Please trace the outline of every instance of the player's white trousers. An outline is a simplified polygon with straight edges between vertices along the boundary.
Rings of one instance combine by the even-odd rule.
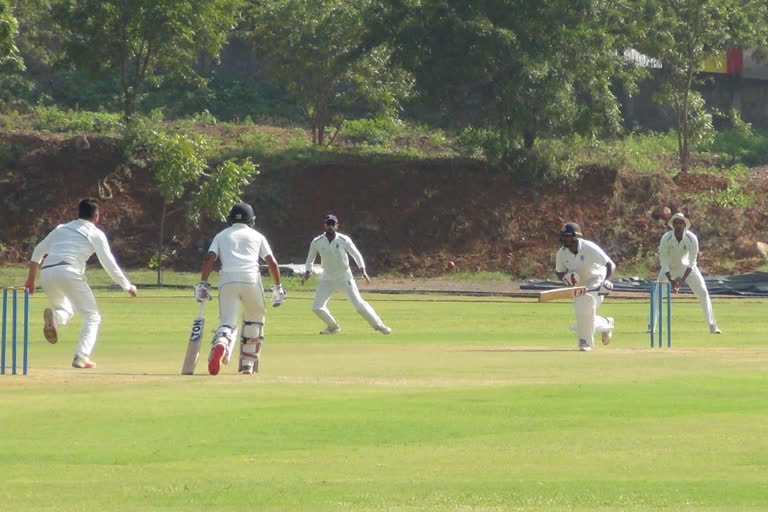
[[[58,326],[67,325],[76,312],[83,317],[79,340],[75,353],[82,356],[90,356],[94,348],[97,338],[101,319],[95,299],[84,275],[77,271],[74,267],[67,265],[60,265],[41,270],[40,277],[40,282],[50,301],[54,314],[54,320]]]
[[[233,282],[223,284],[219,286],[219,311],[220,325],[228,325],[237,328],[239,324],[238,317],[240,302],[243,306],[243,321],[248,322],[255,322],[264,324],[265,320],[265,304],[263,287],[261,282],[256,283],[248,282]]]
[[[699,301],[705,319],[708,325],[716,324],[712,303],[703,277],[699,269],[695,266],[682,286],[688,285]],[[673,279],[678,279],[683,276],[687,267],[676,267],[670,266],[670,274]],[[654,330],[658,321],[659,303],[658,290],[654,295],[654,307],[655,317],[653,323]],[[658,281],[667,281],[666,275],[660,272],[658,276]],[[666,295],[666,289],[664,288],[662,293]],[[664,315],[667,312],[665,308]]]
[[[594,346],[594,334],[610,331],[611,327],[607,319],[596,314],[597,310],[604,300],[604,296],[600,295],[596,292],[591,292],[573,299],[573,306],[576,319],[576,332],[579,339],[585,340],[590,346]]]
[[[327,303],[334,292],[338,290],[343,290],[349,300],[360,315],[374,328],[381,325],[382,321],[371,306],[360,295],[358,288],[354,279],[348,279],[339,280],[331,279],[318,281],[314,301],[312,307],[312,311],[329,327],[336,327],[338,324],[327,307]]]

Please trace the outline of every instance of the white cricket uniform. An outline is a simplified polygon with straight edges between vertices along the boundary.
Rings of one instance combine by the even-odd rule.
[[[263,287],[260,270],[259,260],[272,255],[272,251],[265,237],[253,228],[243,223],[236,223],[216,234],[208,251],[216,254],[221,263],[219,286],[219,309],[220,325],[227,325],[236,330],[240,301],[243,305],[243,321],[264,324],[266,311]]]
[[[89,220],[79,219],[58,226],[45,237],[34,249],[31,260],[41,264],[40,282],[53,307],[54,321],[59,325],[67,325],[75,312],[83,316],[84,321],[81,330],[76,352],[80,356],[90,356],[94,348],[101,319],[95,299],[85,277],[86,261],[95,252],[99,261],[112,280],[127,292],[131,288],[131,284],[116,262],[105,234]]]
[[[577,238],[578,246],[576,255],[565,247],[561,247],[556,254],[556,273],[575,273],[577,277],[577,286],[585,286],[589,288],[597,288],[605,280],[607,272],[606,265],[610,263],[613,268],[615,265],[605,251],[592,241]],[[596,290],[574,298],[573,305],[576,318],[576,330],[578,338],[587,342],[590,346],[594,346],[594,332],[609,332],[613,327],[606,318],[595,314],[605,298]]]
[[[710,326],[716,324],[711,300],[703,277],[697,265],[699,246],[698,240],[695,234],[686,229],[683,234],[682,239],[678,241],[672,229],[662,236],[659,247],[659,256],[661,268],[658,277],[658,281],[667,281],[667,271],[673,279],[682,278],[688,268],[692,269],[685,281],[699,300],[706,321]],[[655,329],[658,320],[659,302],[657,293],[654,298],[656,315],[651,326]]]
[[[306,262],[306,272],[311,272],[314,261],[319,253],[323,271],[320,275],[312,308],[313,312],[331,328],[339,326],[327,307],[327,303],[334,292],[339,289],[343,290],[357,312],[374,328],[382,327],[382,321],[371,306],[361,296],[350,268],[348,255],[352,256],[361,271],[365,270],[365,264],[361,254],[354,244],[349,236],[337,232],[334,239],[329,241],[325,234],[318,236],[312,240]]]

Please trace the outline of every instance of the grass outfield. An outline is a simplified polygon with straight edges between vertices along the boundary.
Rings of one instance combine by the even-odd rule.
[[[310,311],[311,292],[291,290],[286,305],[269,311],[261,374],[237,377],[232,363],[218,377],[209,377],[202,359],[196,376],[178,376],[196,306],[189,291],[144,290],[137,300],[117,292],[97,290],[104,321],[92,371],[69,367],[81,320],[63,329],[57,346],[42,341],[41,313],[47,302],[43,294],[33,296],[30,376],[0,376],[0,511],[495,511],[518,510],[577,511],[763,511],[768,509],[768,386],[765,312],[768,301],[717,299],[714,308],[725,335],[710,336],[697,302],[687,298],[674,303],[673,349],[651,350],[646,333],[647,301],[608,299],[601,312],[616,318],[615,340],[591,353],[579,353],[568,327],[573,318],[570,303],[538,304],[528,300],[365,294],[394,332],[388,337],[372,331],[339,294],[330,304],[344,331],[333,337],[317,336],[322,326]],[[208,308],[206,332],[215,328],[217,305]]]

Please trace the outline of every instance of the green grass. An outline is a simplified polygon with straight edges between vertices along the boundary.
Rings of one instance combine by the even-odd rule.
[[[286,305],[269,311],[261,374],[249,377],[235,375],[232,363],[217,378],[205,375],[205,347],[195,377],[178,376],[195,305],[186,290],[146,289],[134,300],[119,292],[97,290],[104,322],[94,358],[100,366],[90,372],[69,368],[80,321],[64,328],[56,346],[41,341],[40,316],[47,303],[43,293],[32,297],[31,375],[0,378],[0,509],[11,511],[175,511],[179,510],[422,511],[495,511],[518,510],[577,511],[743,511],[768,509],[768,438],[764,435],[768,410],[763,321],[766,301],[717,299],[714,308],[725,334],[710,337],[697,302],[685,298],[674,303],[673,349],[648,349],[646,301],[609,299],[601,312],[616,318],[615,341],[590,353],[579,353],[568,327],[573,317],[570,303],[535,304],[531,300],[366,294],[366,298],[395,331],[389,337],[373,332],[338,294],[330,304],[344,330],[333,338],[316,335],[322,326],[310,311],[312,288],[292,290]],[[215,327],[216,302],[208,307],[206,332]]]

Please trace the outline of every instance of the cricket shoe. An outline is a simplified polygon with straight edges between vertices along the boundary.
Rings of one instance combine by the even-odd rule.
[[[217,375],[219,372],[225,355],[226,349],[226,345],[222,343],[217,343],[211,350],[209,357],[208,368],[210,375]]]
[[[380,332],[385,335],[389,335],[392,331],[392,329],[382,323],[374,328],[376,331]]]
[[[46,308],[43,314],[44,320],[44,324],[43,333],[45,338],[49,343],[53,344],[57,343],[58,339],[57,332],[57,327],[54,318],[53,310],[50,308]]]
[[[718,327],[716,324],[712,324],[711,326],[710,324],[710,334],[722,334],[722,332]]]
[[[254,374],[259,372],[259,362],[260,362],[258,358],[254,359],[249,358],[246,362],[241,361],[239,367],[238,373],[244,375],[249,375]]]
[[[337,325],[333,327],[328,327],[320,332],[319,334],[324,335],[331,335],[336,334],[341,331],[340,326]]]
[[[602,332],[602,345],[608,345],[612,338],[614,326],[614,317],[607,317],[606,319],[609,325],[610,330]]]
[[[96,363],[86,356],[82,356],[78,354],[76,354],[73,359],[72,363],[72,367],[82,369],[88,369],[96,367]]]
[[[592,347],[588,344],[586,340],[581,339],[580,338],[578,348],[579,346],[579,351],[587,351],[587,352],[592,350]]]

